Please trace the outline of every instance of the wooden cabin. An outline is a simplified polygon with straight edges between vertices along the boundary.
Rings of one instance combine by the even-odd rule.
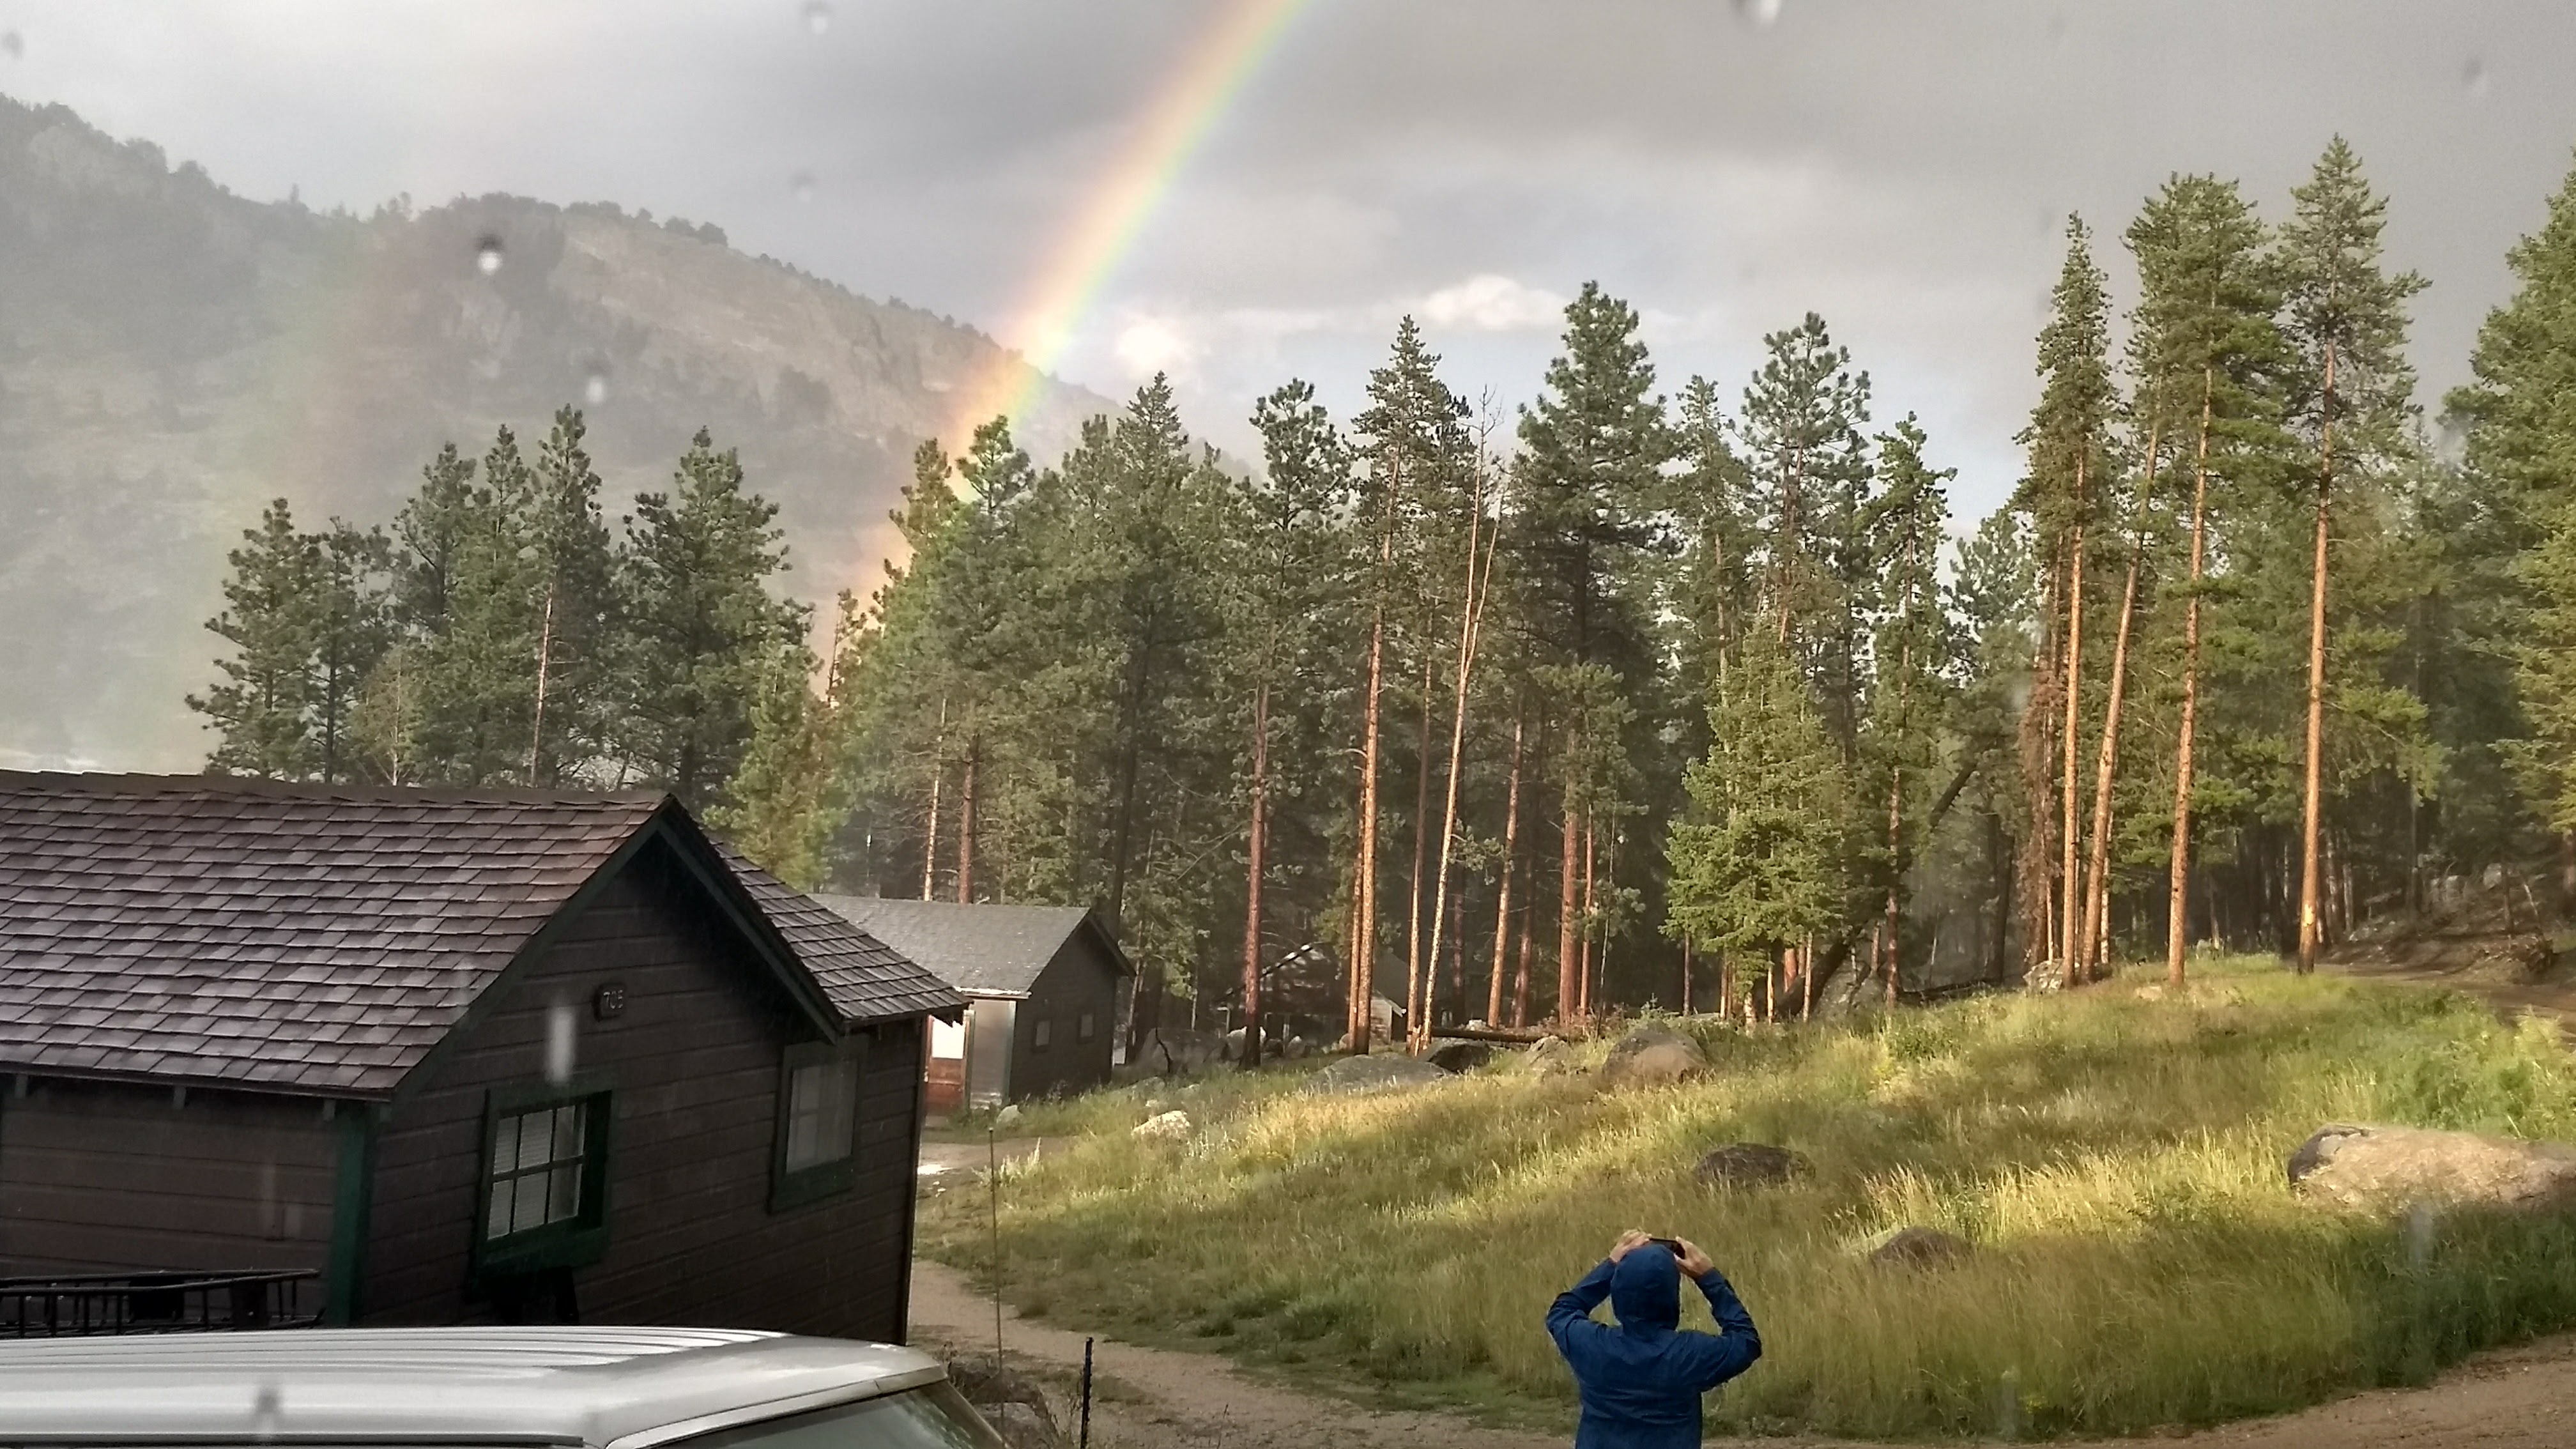
[[[962,994],[969,1004],[963,1024],[931,1027],[928,1068],[930,1111],[943,1112],[1087,1090],[1108,1082],[1135,968],[1093,911],[1080,907],[961,903],[826,895],[816,898],[872,936],[935,973]]]
[[[312,1275],[307,1316],[342,1324],[569,1321],[759,1328],[896,1341],[904,1335],[926,1020],[963,1009],[953,988],[714,840],[669,796],[316,787],[204,778],[0,773],[0,1276],[288,1270]]]

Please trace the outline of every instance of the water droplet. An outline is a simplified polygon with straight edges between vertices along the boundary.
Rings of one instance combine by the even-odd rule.
[[[571,1080],[575,1069],[576,1021],[572,1008],[566,1003],[556,1002],[548,1009],[544,1075],[549,1084],[560,1087]]]
[[[2487,92],[2489,81],[2487,69],[2483,61],[2476,57],[2471,57],[2463,65],[2460,75],[2460,81],[2464,90],[2472,97],[2483,97]]]
[[[814,35],[821,36],[829,31],[833,18],[831,7],[825,0],[808,0],[801,10],[805,26]]]
[[[1783,0],[1733,0],[1734,9],[1739,20],[1757,27],[1769,27],[1779,19]]]
[[[265,1444],[273,1442],[278,1436],[282,1418],[282,1390],[277,1381],[269,1380],[261,1383],[255,1391],[252,1409],[252,1437],[255,1443]]]
[[[584,384],[583,395],[587,405],[595,407],[605,402],[609,392],[609,380],[605,367],[595,366],[587,373]]]
[[[0,53],[13,60],[23,58],[24,44],[21,35],[16,30],[0,31]]]
[[[790,190],[794,199],[801,203],[809,203],[814,200],[817,190],[817,180],[811,171],[800,171],[793,174],[790,179]]]
[[[487,276],[495,274],[502,266],[504,257],[503,244],[499,236],[487,234],[478,241],[475,259],[476,270]]]

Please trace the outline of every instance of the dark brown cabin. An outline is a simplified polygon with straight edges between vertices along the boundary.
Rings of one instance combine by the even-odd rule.
[[[990,1106],[1091,1089],[1110,1080],[1115,1042],[1135,969],[1106,928],[1088,908],[930,901],[825,895],[817,900],[954,986],[970,1003],[963,1026],[936,1025],[930,1032],[930,1111],[949,1112],[963,1105]]]
[[[895,1341],[904,1334],[926,1019],[963,1006],[938,978],[749,864],[666,796],[332,788],[197,778],[0,773],[0,1261],[0,1276],[310,1269],[324,1321],[368,1325],[547,1319],[773,1329]]]

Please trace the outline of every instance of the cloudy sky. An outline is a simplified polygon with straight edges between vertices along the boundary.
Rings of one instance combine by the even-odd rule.
[[[1295,374],[1347,409],[1402,312],[1422,317],[1458,390],[1513,406],[1535,390],[1562,300],[1591,278],[1640,307],[1667,387],[1702,372],[1736,395],[1766,333],[1819,310],[1876,381],[1879,421],[1920,413],[1971,514],[2000,498],[2015,470],[2010,438],[2034,394],[2028,351],[2070,209],[2114,239],[2143,195],[2176,170],[2234,175],[2275,215],[2331,133],[2348,136],[2391,201],[2390,250],[2435,283],[2419,302],[2416,352],[2429,397],[2460,378],[2479,317],[2506,294],[2503,251],[2533,225],[2576,154],[2576,7],[2553,0],[2063,0],[1305,0],[1215,108],[1052,357],[1060,373],[1114,395],[1167,368],[1203,434],[1240,448],[1251,398]],[[115,134],[149,137],[245,195],[365,209],[400,192],[423,204],[487,190],[608,201],[722,224],[736,244],[1040,347],[1032,290],[1135,150],[1137,134],[1246,0],[581,0],[0,0],[0,92],[67,103]]]

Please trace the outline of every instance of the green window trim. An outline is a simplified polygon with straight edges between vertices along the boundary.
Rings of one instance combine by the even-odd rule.
[[[793,1044],[783,1049],[777,1092],[769,1210],[775,1214],[849,1192],[859,1180],[859,1120],[865,1085],[865,1038],[855,1034],[838,1043],[814,1042]],[[799,1070],[847,1063],[851,1078],[849,1108],[849,1150],[840,1156],[795,1169],[789,1166],[791,1130],[794,1117],[794,1086]]]
[[[614,1115],[613,1085],[606,1073],[584,1073],[562,1084],[535,1083],[493,1088],[487,1095],[477,1174],[478,1190],[470,1229],[473,1244],[472,1271],[477,1281],[496,1275],[585,1266],[603,1258],[609,1242],[608,1184]],[[573,1218],[493,1239],[488,1234],[495,1180],[495,1151],[501,1123],[526,1113],[562,1106],[585,1107],[578,1204]]]

